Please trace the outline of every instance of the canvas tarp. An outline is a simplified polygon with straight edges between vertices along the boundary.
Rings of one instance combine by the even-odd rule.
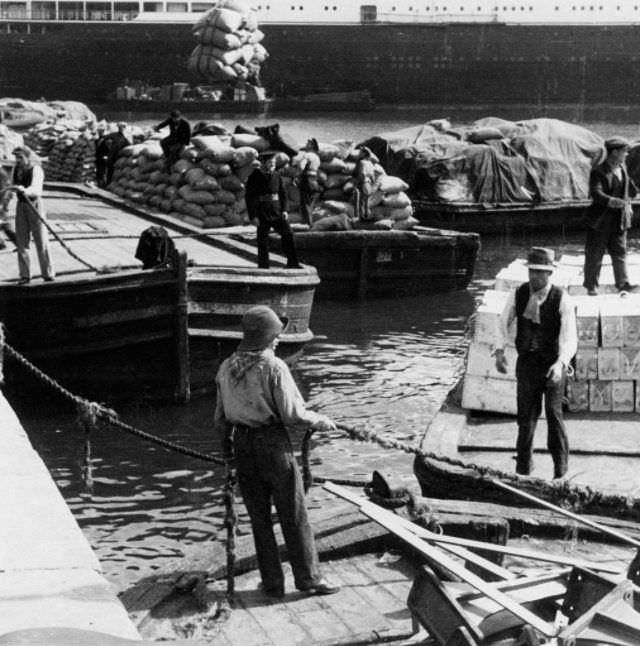
[[[604,158],[603,139],[595,133],[582,127],[555,119],[537,119],[515,122],[490,117],[461,128],[452,128],[444,121],[433,122],[375,136],[360,144],[368,146],[379,158],[387,173],[401,177],[409,184],[413,196],[427,199],[484,203],[523,202],[544,202],[562,200],[584,200],[589,198],[589,174],[592,167]]]

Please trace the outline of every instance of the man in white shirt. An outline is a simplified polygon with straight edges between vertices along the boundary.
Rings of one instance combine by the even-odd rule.
[[[553,250],[540,247],[532,247],[528,255],[529,280],[511,293],[502,316],[501,335],[495,353],[496,369],[505,374],[507,370],[507,361],[503,350],[511,323],[516,320],[516,347],[518,355],[516,366],[517,392],[517,419],[518,427],[516,472],[523,475],[529,475],[533,468],[533,442],[537,421],[541,412],[543,394],[548,428],[547,446],[554,462],[554,478],[561,478],[567,473],[569,448],[562,412],[562,403],[566,381],[566,370],[577,349],[577,336],[575,311],[568,295],[563,289],[552,284],[550,280],[555,264]]]
[[[15,232],[18,256],[19,278],[19,284],[30,283],[31,277],[29,240],[33,236],[37,252],[42,275],[44,281],[53,281],[55,276],[51,260],[48,243],[48,232],[44,223],[46,216],[42,199],[44,176],[42,168],[39,164],[34,162],[31,150],[25,147],[18,147],[12,151],[15,158],[15,166],[12,178],[12,183],[7,189],[15,193],[17,197]]]

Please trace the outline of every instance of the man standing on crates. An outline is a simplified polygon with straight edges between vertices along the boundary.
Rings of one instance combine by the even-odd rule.
[[[563,478],[568,468],[569,444],[563,419],[562,404],[565,389],[567,368],[577,349],[577,335],[575,311],[568,294],[561,288],[552,284],[550,280],[555,265],[553,250],[540,247],[531,247],[527,262],[529,281],[513,291],[509,297],[501,318],[501,335],[495,351],[496,369],[502,373],[507,373],[507,360],[503,351],[511,324],[516,320],[516,334],[515,343],[518,356],[515,369],[517,385],[517,420],[518,428],[516,473],[528,476],[533,469],[533,440],[544,397],[548,431],[547,446],[554,462],[554,478]]]

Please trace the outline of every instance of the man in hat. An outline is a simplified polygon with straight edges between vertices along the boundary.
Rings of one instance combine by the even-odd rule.
[[[191,128],[189,122],[181,116],[180,110],[172,110],[169,115],[169,118],[155,126],[154,129],[157,132],[167,126],[169,127],[169,135],[161,140],[160,144],[164,153],[165,159],[165,166],[167,171],[175,161],[177,161],[183,149],[190,143],[191,135]]]
[[[49,282],[54,280],[55,275],[51,260],[48,242],[48,232],[45,224],[46,215],[42,198],[44,175],[41,165],[37,161],[29,148],[20,146],[14,149],[15,165],[12,177],[12,183],[3,190],[15,194],[17,198],[15,225],[15,234],[18,258],[19,278],[19,284],[28,284],[31,279],[30,252],[30,240],[33,235],[43,280]]]
[[[634,287],[629,283],[626,264],[627,231],[631,227],[632,211],[629,199],[637,194],[637,187],[629,176],[625,165],[625,161],[630,145],[628,141],[621,137],[613,137],[605,141],[606,157],[603,163],[593,169],[590,175],[590,193],[592,202],[587,212],[588,229],[585,247],[584,285],[589,295],[597,295],[602,260],[605,250],[610,253],[616,286],[619,291],[630,291]]]
[[[516,472],[528,476],[533,468],[533,442],[537,421],[541,411],[543,394],[548,428],[547,445],[554,464],[554,478],[561,478],[567,473],[569,448],[562,412],[562,401],[564,394],[567,368],[577,349],[577,334],[575,312],[569,296],[563,289],[552,284],[550,280],[554,267],[554,250],[541,247],[534,247],[529,251],[527,264],[529,280],[510,294],[502,316],[501,337],[496,344],[495,357],[496,369],[502,373],[507,373],[507,360],[504,353],[504,347],[512,322],[516,320],[516,339],[517,360],[515,368],[517,384],[517,421],[518,427]]]
[[[319,146],[316,138],[311,138],[294,158],[293,162],[299,171],[296,180],[300,195],[300,212],[304,223],[312,225],[312,214],[315,201],[321,192],[321,188],[318,182],[318,172],[320,167]]]
[[[253,171],[247,181],[245,189],[245,197],[249,218],[257,221],[258,268],[269,268],[269,234],[272,229],[281,235],[282,248],[287,260],[287,268],[300,268],[291,228],[288,221],[287,204],[287,196],[280,172],[276,168],[275,153],[263,153],[261,157],[261,166]]]
[[[274,354],[283,325],[273,310],[263,304],[248,309],[242,318],[243,338],[235,353],[223,362],[216,377],[217,389],[214,428],[224,438],[231,436],[239,486],[251,521],[263,590],[268,596],[279,598],[284,596],[284,576],[273,526],[271,509],[272,501],[275,505],[287,549],[296,588],[309,594],[322,595],[331,594],[339,590],[323,579],[319,571],[317,552],[305,505],[303,485],[288,433],[289,429],[302,431],[311,428],[328,432],[336,429],[335,424],[327,417],[308,410],[286,364]]]

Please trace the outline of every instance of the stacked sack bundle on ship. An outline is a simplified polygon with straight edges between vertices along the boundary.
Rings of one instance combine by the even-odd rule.
[[[357,146],[351,141],[343,140],[327,143],[310,140],[305,149],[293,158],[291,164],[293,177],[299,175],[303,166],[315,155],[319,161],[317,173],[317,180],[321,190],[319,198],[313,208],[311,230],[345,230],[364,227],[383,230],[398,229],[410,229],[419,222],[413,217],[412,203],[406,192],[408,184],[398,177],[388,175],[370,150]],[[363,207],[358,208],[357,190],[359,185],[359,163],[363,156],[363,150],[372,162],[371,188],[368,196],[360,192],[359,199],[368,201],[367,220],[363,219]],[[295,210],[299,197],[293,188],[291,197],[293,204],[290,210]]]
[[[188,68],[191,73],[209,82],[236,83],[240,81],[253,81],[258,85],[260,67],[269,54],[261,43],[264,37],[258,26],[255,14],[249,3],[242,0],[221,0],[192,27],[199,43],[191,53],[188,63]]]
[[[250,174],[259,164],[259,153],[269,149],[270,143],[258,134],[244,133],[215,135],[197,135],[192,137],[191,144],[181,154],[180,159],[167,169],[158,139],[151,139],[143,143],[124,148],[115,164],[113,180],[108,189],[120,196],[141,205],[145,205],[183,220],[192,225],[205,228],[213,228],[238,225],[248,222],[244,186]]]

